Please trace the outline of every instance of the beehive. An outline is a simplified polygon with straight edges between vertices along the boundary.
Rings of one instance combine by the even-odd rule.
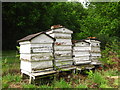
[[[73,40],[73,55],[74,65],[85,64],[91,63],[90,56],[90,43],[85,41],[86,40]]]
[[[32,72],[36,72],[36,71],[49,69],[49,70],[53,69],[53,47],[54,39],[50,36],[42,32],[41,32],[39,33],[38,33],[30,35],[27,36],[22,39],[18,40],[18,41],[20,45],[20,57],[21,63],[20,68],[22,73],[28,74]]]
[[[72,53],[72,44],[71,37],[72,39],[71,34],[74,32],[64,27],[57,25],[59,26],[54,25],[56,26],[52,26],[50,31],[45,32],[50,35],[52,37],[56,39],[55,43],[54,44],[54,51],[55,63],[55,67],[68,67],[73,64]]]
[[[101,42],[97,39],[92,37],[91,38],[85,39],[85,41],[90,43],[90,54],[91,64],[95,65],[100,64],[102,63],[98,60],[101,56],[100,43]]]

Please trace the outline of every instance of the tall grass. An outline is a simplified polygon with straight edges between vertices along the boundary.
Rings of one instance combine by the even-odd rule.
[[[22,87],[25,88],[36,88],[36,86],[32,84],[23,84]]]
[[[2,77],[2,87],[5,88],[9,87],[9,83],[14,82],[20,82],[21,80],[21,76],[19,75],[13,75],[8,73],[7,75]]]
[[[71,88],[71,85],[67,83],[64,79],[60,79],[60,81],[58,81],[54,82],[54,88]]]
[[[110,82],[107,81],[105,77],[110,76],[117,76],[119,72],[118,71],[118,70],[113,68],[113,69],[110,68],[109,70],[105,71],[104,70],[100,71],[95,71],[94,73],[91,71],[88,72],[88,76],[84,78],[85,79],[79,77],[79,74],[72,74],[70,78],[71,79],[66,82],[65,79],[64,81],[65,77],[63,77],[59,80],[57,80],[53,82],[38,86],[32,84],[28,84],[23,81],[22,80],[20,74],[20,62],[19,58],[15,57],[16,53],[16,51],[10,51],[6,52],[3,52],[2,65],[2,69],[3,71],[2,76],[3,74],[2,79],[2,88],[9,88],[11,83],[20,83],[21,86],[22,84],[21,88],[90,88],[89,85],[96,84],[97,84],[99,88],[109,88],[113,87],[114,89],[114,87],[109,85]],[[118,80],[114,80],[116,81],[113,81],[113,84],[117,86],[118,86]],[[49,80],[48,78],[47,80]]]
[[[91,70],[89,73],[88,71],[88,79],[93,83],[95,83],[99,85],[99,86],[103,85],[102,86],[107,84],[108,82],[102,74],[101,72],[95,71],[94,74]]]
[[[75,87],[77,88],[88,88],[86,84],[81,84],[77,86]]]

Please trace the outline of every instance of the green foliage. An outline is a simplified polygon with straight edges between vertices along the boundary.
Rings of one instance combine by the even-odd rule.
[[[93,77],[94,74],[92,70],[85,72],[87,73],[89,77]]]
[[[20,50],[20,46],[16,46],[17,49]]]
[[[96,71],[95,73],[91,75],[91,74],[88,75],[88,79],[89,79],[95,83],[100,84],[98,85],[105,84],[107,83],[107,79],[106,81],[105,79],[101,73]]]
[[[102,73],[106,76],[118,76],[119,72],[118,69],[109,69],[111,70],[103,71],[105,73]]]
[[[4,83],[3,81],[2,86],[2,88],[8,88],[9,86],[9,84],[8,83]]]
[[[77,88],[88,88],[87,85],[81,84],[77,86],[75,87]]]
[[[4,3],[2,4],[3,28],[3,49],[15,49],[16,47],[16,41],[21,38],[22,38],[27,35],[38,32],[48,30],[52,24],[53,25],[60,24],[74,31],[73,38],[74,39],[83,39],[87,37],[92,36],[96,37],[102,41],[102,43],[101,43],[103,50],[107,43],[111,43],[114,40],[120,40],[119,36],[120,30],[120,6],[120,2],[109,2],[105,3],[105,2],[100,3],[95,3],[91,2],[89,7],[88,9],[84,9],[80,3],[64,2],[65,3],[59,2],[34,2],[24,3],[26,2],[18,3],[14,2],[12,3]],[[9,31],[6,30],[10,29],[9,30]]]
[[[104,50],[103,49],[101,53],[102,55],[102,59],[101,57],[100,61],[103,62],[104,65],[108,65],[111,67],[118,67],[119,59],[120,55],[119,57],[120,49],[118,41],[112,41],[111,44],[107,44]],[[108,67],[109,66],[107,66],[107,67]]]
[[[45,85],[41,85],[40,88],[54,88],[51,86]]]
[[[8,74],[5,76],[3,76],[2,81],[7,83],[10,82],[20,82],[21,80],[21,76],[17,75]]]
[[[102,84],[101,83],[100,88],[112,88],[106,84]]]
[[[16,46],[17,49],[20,53],[20,46]],[[16,57],[20,57],[20,54],[18,53],[17,52]]]
[[[54,88],[71,88],[71,85],[67,83],[64,79],[59,80],[61,81],[56,81],[54,84]]]
[[[25,88],[36,88],[36,86],[32,84],[23,84],[22,87]]]
[[[117,85],[118,87],[119,79],[115,79],[114,84],[115,85]]]

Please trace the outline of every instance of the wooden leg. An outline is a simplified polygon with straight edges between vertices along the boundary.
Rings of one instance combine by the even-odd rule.
[[[30,76],[29,80],[29,84],[33,83],[32,82],[32,77]]]
[[[21,77],[23,78],[23,73],[21,73]]]
[[[22,73],[21,74],[22,79],[25,79],[25,75],[26,74]]]

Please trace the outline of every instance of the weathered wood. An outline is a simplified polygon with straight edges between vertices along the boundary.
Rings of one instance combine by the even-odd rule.
[[[59,29],[54,29],[54,31],[52,32],[57,33],[68,33],[72,34],[74,32],[66,28],[57,28]]]
[[[44,34],[42,34],[36,37],[31,40],[31,43],[53,43],[54,42],[53,39]]]
[[[72,53],[68,53],[64,54],[54,54],[56,58],[57,57],[72,57]]]
[[[90,43],[89,43],[85,41],[77,41],[74,43],[73,52],[73,56],[74,54],[73,60],[75,65],[83,64],[90,63],[91,62],[90,57],[90,52],[91,46],[90,48]]]
[[[53,74],[57,72],[53,70],[52,71],[42,72],[35,73],[31,73],[31,75],[36,76],[40,76],[44,75]]]
[[[56,43],[57,42],[61,43],[59,42],[63,43],[62,42],[65,44],[66,43],[70,43],[71,45],[71,39],[56,39]]]
[[[82,61],[74,62],[75,65],[83,64],[87,64],[92,62],[89,60],[84,61],[86,60]]]
[[[43,70],[47,68],[53,68],[53,42],[54,42],[53,38],[52,38],[49,36],[45,34],[41,34],[37,36],[36,37],[37,34],[35,34],[27,37],[28,40],[29,40],[31,41],[24,41],[19,43],[20,45],[20,52],[21,66],[20,64],[21,72],[22,70],[24,74],[25,73],[29,74],[35,70],[39,69],[40,71],[40,69]],[[32,40],[31,38],[30,40],[30,38],[31,36],[32,36]],[[24,40],[26,39],[25,37]]]
[[[61,37],[66,38],[71,38],[71,34],[61,33],[54,33],[54,37],[57,38],[61,38],[59,37],[63,38]]]
[[[35,54],[20,54],[20,60],[26,60],[30,61],[39,60],[47,60],[52,58],[53,57],[53,53],[35,53],[37,54],[33,53]],[[36,58],[35,59],[35,57],[36,57]]]
[[[37,62],[33,61],[35,62],[25,61],[21,60],[21,69],[29,72],[32,72],[32,70],[37,69],[44,69],[48,68],[53,67],[53,65],[52,61],[43,61]]]
[[[53,52],[53,49],[50,47],[32,47],[31,50],[32,53],[36,53],[45,52]]]
[[[56,51],[53,53],[58,54],[69,54],[73,51]]]
[[[90,47],[86,46],[81,47],[83,46],[74,46],[73,49],[73,51],[89,51],[90,49]]]
[[[69,59],[56,59],[55,62],[66,62],[73,61],[73,59],[71,58]]]
[[[87,40],[86,41],[90,43],[90,48],[91,46],[90,52],[91,64],[94,65],[98,65],[102,63],[99,61],[98,62],[98,58],[102,57],[101,56],[101,55],[100,51],[101,53],[100,48],[100,41],[96,40],[92,40],[94,39],[91,40],[91,39]]]
[[[79,60],[77,61],[86,60],[90,60],[90,57],[88,56],[83,56],[81,57],[73,57],[74,60]]]
[[[52,46],[53,48],[52,43],[46,43],[48,42],[44,43],[31,43],[31,48],[34,47],[43,47],[52,48]]]
[[[58,51],[61,50],[65,50],[63,51],[68,50],[72,50],[72,46],[64,46],[60,45],[60,46],[55,45],[54,48],[54,50]]]
[[[74,46],[79,46],[84,47],[82,46],[86,47],[89,47],[89,43],[83,42],[79,42],[74,44],[76,45]]]
[[[80,55],[81,56],[86,55],[84,56],[88,55],[89,57],[90,53],[88,52],[83,52],[77,51],[75,52],[74,50],[73,55]]]
[[[83,56],[87,57],[91,55],[89,54],[83,54],[85,55],[81,54],[83,55],[79,54],[76,54],[73,56],[78,57],[85,57]]]
[[[61,67],[65,65],[69,66],[68,67],[73,64],[73,61],[68,61],[70,62],[57,62],[56,65],[57,67],[61,66]]]
[[[73,57],[71,55],[67,56],[57,56],[56,54],[55,59],[57,60],[58,59],[62,59],[60,60],[65,59],[71,59]]]
[[[101,56],[101,54],[99,53],[91,53],[91,56]]]

